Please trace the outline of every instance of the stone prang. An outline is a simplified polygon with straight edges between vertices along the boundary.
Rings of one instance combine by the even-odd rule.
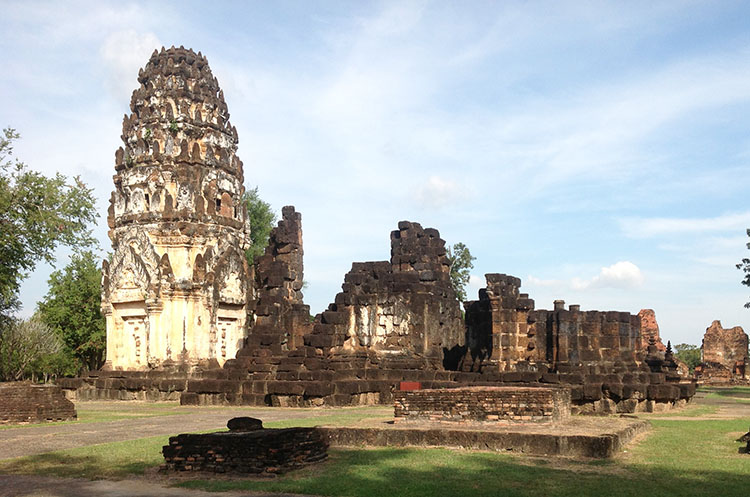
[[[102,307],[107,323],[107,369],[143,370],[166,366],[222,365],[226,359],[234,357],[245,335],[248,297],[250,292],[249,273],[244,251],[250,242],[250,225],[243,201],[243,166],[236,153],[238,139],[236,129],[231,125],[223,95],[205,57],[190,50],[175,47],[155,52],[137,77],[141,86],[132,93],[131,114],[124,117],[122,134],[123,146],[116,151],[114,185],[107,217],[114,256],[103,264]]]
[[[748,336],[740,326],[727,329],[723,328],[720,321],[716,320],[705,331],[702,346],[702,363],[695,369],[698,379],[706,383],[722,383],[743,382],[747,381],[747,366],[750,361],[748,357]]]

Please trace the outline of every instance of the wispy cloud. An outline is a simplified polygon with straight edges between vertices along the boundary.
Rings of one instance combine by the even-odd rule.
[[[426,182],[419,187],[416,194],[416,199],[423,207],[432,208],[442,208],[453,205],[466,198],[467,189],[454,180],[447,179],[437,176],[431,176]]]
[[[621,261],[607,267],[602,267],[600,273],[592,278],[588,279],[574,278],[571,282],[571,287],[575,290],[584,290],[592,288],[636,288],[642,285],[645,278],[640,268],[630,261]]]
[[[693,218],[668,218],[664,217],[648,218],[638,218],[632,217],[619,219],[619,223],[622,230],[625,235],[632,238],[647,238],[680,234],[694,234],[712,232],[744,231],[750,224],[750,211],[736,213],[728,213],[713,217]]]

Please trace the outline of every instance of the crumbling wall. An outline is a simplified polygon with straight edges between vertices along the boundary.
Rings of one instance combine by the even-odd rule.
[[[748,356],[748,336],[739,325],[725,330],[716,319],[706,330],[702,344],[702,364],[696,368],[696,373],[699,379],[705,382],[718,383],[727,383],[737,380],[746,380],[748,376],[747,366],[749,361]]]
[[[169,445],[163,447],[164,463],[161,469],[179,471],[205,471],[219,473],[261,474],[270,475],[279,474],[325,460],[327,456],[328,443],[326,434],[314,427],[310,428],[262,429],[241,432],[235,431],[200,434],[183,434],[169,438]]]
[[[646,351],[650,343],[650,339],[653,338],[658,351],[662,354],[666,352],[666,347],[663,343],[660,337],[659,327],[655,317],[655,313],[653,309],[643,309],[639,311],[638,315],[640,322],[641,337],[639,345],[640,350]]]
[[[395,395],[395,421],[441,422],[466,423],[478,422],[497,423],[524,423],[528,422],[543,423],[559,422],[569,417],[571,412],[570,389],[563,387],[523,387],[476,386],[446,389],[430,390],[398,391]]]
[[[336,325],[334,333],[339,339],[334,345],[332,353],[345,353],[361,350],[371,350],[381,357],[403,355],[424,358],[435,368],[441,367],[444,347],[450,347],[463,341],[464,328],[457,299],[451,285],[445,244],[436,229],[424,229],[417,223],[401,221],[398,230],[391,232],[391,262],[354,263],[351,270],[345,277],[342,289],[326,313],[322,313],[320,321]]]
[[[36,423],[48,421],[59,421],[75,419],[77,415],[74,404],[66,399],[59,386],[33,384],[25,382],[11,382],[7,383],[0,383],[0,424],[31,423]]]
[[[535,370],[542,366],[553,369],[559,364],[590,364],[623,361],[633,363],[638,360],[640,338],[640,319],[626,312],[581,311],[579,305],[572,305],[566,310],[564,301],[555,301],[553,310],[534,310],[534,300],[519,292],[521,280],[515,277],[503,274],[486,274],[487,287],[479,291],[479,300],[465,303],[466,315],[468,352],[460,368],[467,371],[488,368],[502,371]]]
[[[302,290],[304,277],[301,214],[295,211],[294,206],[285,206],[282,210],[282,218],[270,233],[269,242],[264,254],[255,261],[254,268],[256,296],[253,304],[255,319],[251,324],[248,338],[245,343],[244,353],[252,353],[260,349],[270,349],[272,353],[279,354],[283,351],[295,349],[302,344],[302,337],[311,331],[312,326],[309,319],[309,306],[304,304]]]

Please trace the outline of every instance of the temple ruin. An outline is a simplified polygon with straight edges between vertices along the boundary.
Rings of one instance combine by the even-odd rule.
[[[145,370],[169,366],[219,366],[235,356],[246,333],[247,304],[250,290],[248,265],[243,254],[249,243],[250,225],[243,201],[243,165],[235,154],[238,142],[236,129],[231,125],[223,94],[204,57],[182,48],[155,52],[138,77],[140,87],[133,92],[130,106],[132,113],[124,116],[122,138],[124,145],[116,151],[114,185],[108,216],[113,257],[103,263],[102,310],[106,317],[107,339],[106,370]]]
[[[727,384],[735,382],[744,382],[748,380],[748,365],[750,361],[748,357],[748,336],[739,325],[729,329],[723,329],[720,321],[716,320],[706,330],[701,347],[702,355],[702,363],[696,367],[696,375],[701,382],[708,383],[722,383]]]
[[[123,127],[124,148],[118,149],[109,221],[114,257],[103,266],[102,306],[107,319],[107,362],[104,370],[60,382],[69,395],[84,399],[180,400],[181,404],[224,404],[294,406],[350,405],[391,403],[408,382],[411,389],[452,389],[446,397],[472,391],[456,387],[484,386],[537,388],[528,398],[540,398],[546,392],[564,390],[573,412],[627,412],[650,411],[682,405],[694,395],[695,383],[680,379],[670,348],[661,351],[652,329],[644,336],[644,316],[614,311],[585,311],[557,300],[551,310],[536,309],[534,300],[520,291],[521,279],[505,274],[489,273],[477,300],[464,303],[465,319],[451,282],[445,243],[437,230],[402,220],[390,235],[390,258],[381,261],[353,263],[332,303],[312,320],[303,298],[303,260],[302,215],[291,206],[284,207],[264,254],[249,267],[244,256],[251,228],[242,202],[243,164],[236,156],[237,132],[229,123],[226,103],[204,57],[189,50],[173,48],[156,52],[141,73]]]

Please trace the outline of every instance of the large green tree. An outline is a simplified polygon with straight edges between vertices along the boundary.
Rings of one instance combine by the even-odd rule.
[[[90,227],[96,220],[95,200],[92,191],[76,177],[71,181],[60,173],[52,177],[47,177],[38,172],[29,169],[24,163],[13,157],[13,142],[20,137],[13,128],[5,128],[0,139],[0,317],[6,326],[11,319],[11,315],[19,306],[18,293],[21,281],[33,270],[39,261],[53,262],[56,256],[56,249],[59,245],[76,246],[87,246],[94,243]]]
[[[450,263],[450,276],[452,285],[458,299],[462,302],[467,299],[466,288],[469,282],[470,276],[470,270],[474,267],[473,262],[476,258],[472,256],[468,248],[465,244],[459,242],[447,248],[447,256]]]
[[[735,266],[744,272],[745,274],[744,278],[741,283],[749,287],[750,287],[750,258],[743,258],[740,263]],[[746,308],[750,308],[750,301],[744,304]],[[750,229],[748,229],[747,234],[750,238]],[[747,248],[750,249],[750,243],[747,243]]]
[[[246,191],[243,197],[243,201],[246,205],[251,227],[251,235],[252,245],[246,252],[246,256],[249,264],[252,264],[257,257],[263,255],[265,249],[268,244],[270,233],[273,228],[277,218],[269,203],[262,200],[258,194],[258,186],[254,188]]]
[[[688,366],[691,373],[695,370],[695,367],[701,363],[701,352],[699,346],[682,343],[674,346],[675,352],[675,357],[686,364]]]
[[[59,337],[44,323],[36,316],[26,320],[16,320],[4,327],[0,335],[0,381],[16,381],[32,377],[36,375],[45,375],[51,372],[44,369],[49,365],[43,362],[59,354],[63,346]]]
[[[83,368],[90,370],[99,369],[104,362],[106,341],[105,322],[100,310],[101,300],[101,272],[94,253],[90,251],[74,252],[69,264],[63,269],[53,272],[49,279],[49,290],[43,301],[38,304],[38,313],[42,321],[52,329],[63,341],[67,350],[71,353]]]

